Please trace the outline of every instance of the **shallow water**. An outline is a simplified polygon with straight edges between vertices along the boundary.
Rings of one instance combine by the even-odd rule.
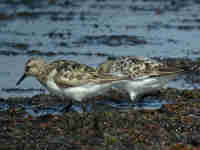
[[[25,113],[24,116],[26,118],[31,116],[32,117],[39,117],[51,115],[61,115],[66,112],[72,111],[74,112],[83,113],[83,110],[80,104],[73,104],[69,109],[69,105],[63,104],[58,104],[51,106],[35,106],[32,104],[22,103],[18,104],[12,103],[14,104],[10,104],[5,101],[1,101],[3,102],[0,102],[0,112],[11,110],[18,110],[18,111],[23,109]],[[156,110],[161,109],[164,104],[167,104],[167,101],[162,100],[152,97],[147,97],[135,103],[131,102],[128,100],[124,99],[120,101],[117,102],[109,100],[103,100],[96,102],[96,111],[112,110],[126,111],[133,110]],[[91,112],[95,111],[91,103],[89,103],[86,108],[87,112]]]

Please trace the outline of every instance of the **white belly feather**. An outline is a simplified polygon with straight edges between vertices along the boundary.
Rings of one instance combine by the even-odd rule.
[[[73,99],[77,101],[82,101],[83,99],[83,98],[96,96],[101,94],[107,91],[112,88],[112,83],[108,84],[109,83],[103,84],[95,84],[91,83],[75,87],[65,88],[60,88],[57,86],[53,80],[48,80],[46,84],[46,86],[49,91],[50,92],[56,95],[63,96],[65,96]]]

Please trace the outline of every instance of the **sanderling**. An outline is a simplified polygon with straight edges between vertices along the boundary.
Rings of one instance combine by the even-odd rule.
[[[110,74],[121,77],[128,77],[132,79],[131,81],[129,80],[125,80],[115,85],[115,88],[122,90],[122,89],[128,92],[131,100],[134,101],[140,96],[143,96],[144,94],[148,94],[152,92],[157,91],[163,87],[168,83],[168,81],[175,79],[178,73],[184,72],[184,70],[182,69],[178,69],[178,67],[170,67],[165,64],[162,63],[150,58],[133,56],[123,56],[118,59],[112,60],[108,60],[101,64],[100,65],[96,70],[100,73],[105,73]]]
[[[96,96],[102,94],[107,91],[111,89],[113,85],[114,84],[121,81],[123,78],[107,74],[101,74],[97,73],[95,69],[84,64],[81,64],[77,62],[69,60],[58,60],[50,63],[46,63],[42,58],[31,58],[26,62],[23,76],[19,79],[16,85],[19,85],[26,77],[31,76],[36,78],[43,86],[47,88],[49,92],[62,97],[68,97],[72,99],[73,100],[81,102],[82,101],[86,98]]]

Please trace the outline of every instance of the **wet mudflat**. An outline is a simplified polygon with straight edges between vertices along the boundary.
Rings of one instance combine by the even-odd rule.
[[[93,112],[92,105],[88,105],[88,112],[83,114],[79,104],[73,104],[72,108],[68,109],[68,100],[64,101],[50,95],[38,82],[31,78],[24,81],[23,85],[16,87],[15,83],[22,74],[25,61],[32,56],[41,56],[50,61],[58,59],[70,59],[96,67],[105,60],[114,57],[132,55],[153,57],[171,65],[182,66],[187,69],[199,64],[200,52],[199,46],[200,28],[200,6],[197,0],[188,1],[176,0],[163,1],[151,0],[147,1],[141,0],[78,0],[74,1],[66,0],[42,0],[38,1],[28,0],[1,0],[0,5],[0,100],[0,149],[121,149],[153,149],[167,149],[171,150],[180,149],[200,149],[200,134],[200,80],[199,76],[200,70],[181,75],[174,81],[170,82],[167,88],[143,97],[134,105],[129,105],[127,93],[112,91],[104,95],[87,100],[89,104],[94,99],[97,103],[97,112]]]
[[[153,98],[165,99],[168,104],[164,104],[158,109],[154,110],[138,109],[130,108],[127,110],[113,108],[102,111],[83,113],[79,113],[73,110],[59,110],[60,114],[49,114],[38,116],[31,115],[27,108],[16,106],[25,103],[26,106],[32,104],[33,107],[36,114],[42,109],[44,110],[51,107],[59,104],[64,106],[65,104],[57,98],[47,95],[38,95],[31,98],[12,98],[0,101],[2,103],[6,102],[11,107],[7,110],[1,111],[0,124],[0,135],[1,149],[66,149],[145,149],[161,149],[165,150],[184,149],[192,149],[196,150],[200,148],[199,134],[200,130],[200,117],[199,113],[200,107],[200,90],[187,90],[165,89],[154,95]],[[123,99],[121,98],[127,99],[126,95],[113,95],[109,98],[117,101]],[[106,99],[106,97],[96,97],[95,101]]]

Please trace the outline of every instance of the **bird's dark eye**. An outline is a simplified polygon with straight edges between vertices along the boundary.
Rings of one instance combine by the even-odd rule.
[[[28,72],[30,68],[30,66],[26,66],[26,67],[25,71]]]

